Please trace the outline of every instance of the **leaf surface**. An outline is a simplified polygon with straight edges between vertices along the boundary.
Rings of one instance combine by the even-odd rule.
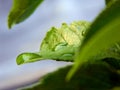
[[[26,19],[34,12],[39,5],[41,3],[42,3],[43,0],[23,0],[25,1],[21,0],[13,0],[13,4],[10,12],[8,18],[8,27],[10,28],[15,24],[17,24],[24,21]]]
[[[116,43],[120,42],[120,9],[119,11],[120,7],[120,0],[116,0],[116,2],[114,2],[110,5],[107,7],[106,8],[96,19],[90,27],[90,28],[86,34],[86,35],[81,46],[80,47],[78,52],[76,56],[75,63],[74,67],[73,68],[69,74],[68,75],[67,77],[69,80],[71,76],[72,77],[75,72],[82,64],[86,62],[92,58],[96,56],[100,53],[101,53],[107,49],[109,48]],[[116,58],[116,56],[111,57],[114,58]]]
[[[105,0],[106,5],[107,5],[114,2],[115,1],[117,0]]]

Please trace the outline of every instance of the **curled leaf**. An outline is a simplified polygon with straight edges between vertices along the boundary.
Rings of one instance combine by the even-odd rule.
[[[39,54],[35,53],[24,53],[20,54],[17,58],[20,60],[17,60],[17,64],[19,65],[23,63],[27,63],[29,62],[27,61],[32,62],[36,61],[42,58],[41,57]]]
[[[48,31],[45,37],[42,42],[41,46],[40,47],[40,51],[37,53],[38,57],[34,57],[36,56],[36,53],[26,53],[20,54],[17,58],[17,63],[18,64],[24,64],[24,63],[36,61],[41,60],[49,59],[65,61],[72,61],[74,60],[74,56],[76,51],[81,43],[84,36],[87,28],[89,27],[90,23],[85,21],[80,21],[78,22],[74,22],[69,25],[68,25],[65,23],[62,24],[61,28],[56,29],[58,28],[53,27]],[[29,57],[29,60],[28,58],[26,59],[25,57]],[[18,63],[18,62],[20,62],[22,63]]]

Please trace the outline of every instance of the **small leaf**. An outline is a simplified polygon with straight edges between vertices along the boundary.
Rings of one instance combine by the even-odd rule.
[[[94,62],[88,62],[82,65],[81,67],[74,77],[72,77],[72,78],[68,83],[65,79],[66,76],[69,70],[71,69],[72,65],[70,66],[65,67],[58,70],[52,73],[50,73],[46,75],[43,77],[42,78],[38,83],[33,86],[23,89],[24,90],[109,90],[114,87],[116,86],[120,79],[120,75],[117,73],[115,69],[110,67],[106,62],[100,61],[96,62],[92,61]]]
[[[11,28],[14,24],[18,24],[18,23],[22,22],[30,16],[35,10],[43,0],[23,0],[25,1],[21,0],[13,0],[13,4],[10,12],[8,18],[8,27]]]
[[[57,29],[58,28],[53,27],[48,31],[45,37],[42,42],[40,49],[40,52],[37,53],[38,57],[35,58],[34,55],[35,55],[37,54],[36,53],[32,53],[26,54],[27,53],[20,54],[17,58],[17,62],[22,62],[17,64],[23,64],[29,62],[33,62],[34,60],[34,62],[39,60],[48,59],[58,60],[65,61],[73,61],[75,53],[81,43],[87,28],[89,27],[90,23],[89,23],[85,21],[81,21],[79,22],[73,22],[72,24],[68,25],[65,23],[62,24],[62,27]],[[28,57],[28,54],[30,58],[26,60],[25,58],[20,58],[23,57]],[[31,59],[32,57],[32,61]]]
[[[42,59],[41,58],[41,56],[39,54],[35,53],[23,53],[17,57],[18,61],[17,59],[17,64],[19,65],[25,63],[27,63],[29,59],[29,62],[34,62],[36,60]]]
[[[75,72],[83,63],[87,61],[91,58],[92,58],[99,54],[97,53],[102,53],[102,51],[104,51],[109,48],[110,48],[112,44],[113,45],[118,42],[120,42],[120,9],[119,11],[120,7],[120,0],[115,0],[117,1],[107,7],[97,18],[90,27],[90,28],[86,34],[85,38],[79,50],[79,51],[76,56],[77,56],[75,62],[75,64],[73,68],[67,77],[69,80]],[[117,57],[112,57],[115,58]]]

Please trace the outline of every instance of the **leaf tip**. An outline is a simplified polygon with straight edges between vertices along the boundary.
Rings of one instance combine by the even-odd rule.
[[[70,81],[70,80],[72,77],[74,73],[75,72],[73,68],[71,68],[73,69],[69,71],[66,77],[66,81]]]
[[[11,29],[14,24],[13,20],[12,19],[11,15],[8,16],[8,22],[7,20],[8,25],[8,29]]]
[[[79,67],[79,64],[75,64],[77,65],[74,65],[68,73],[66,77],[66,81],[70,81],[70,80],[73,76],[73,74],[74,76],[76,72],[78,67]]]
[[[12,24],[8,22],[8,29],[11,29],[12,28]]]
[[[16,61],[17,65],[20,65],[24,63],[23,56],[23,54],[21,54],[17,56]]]

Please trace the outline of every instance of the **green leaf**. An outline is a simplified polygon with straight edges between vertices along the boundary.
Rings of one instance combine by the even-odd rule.
[[[18,59],[17,62],[18,65],[25,63],[29,62],[27,61],[32,62],[36,61],[43,58],[38,54],[36,53],[24,53],[20,54],[17,58]]]
[[[68,74],[67,78],[70,79],[75,72],[76,71],[77,71],[80,66],[84,63],[88,61],[89,59],[94,57],[100,53],[101,53],[107,49],[111,47],[111,45],[113,45],[118,42],[120,42],[120,9],[119,11],[120,7],[120,0],[117,0],[117,1],[107,7],[106,8],[97,18],[93,23],[88,31],[82,44],[76,56],[75,63],[74,67],[73,68],[69,74]],[[117,58],[115,57],[113,56],[113,58]]]
[[[120,60],[120,43],[115,43],[114,45],[110,46],[111,47],[103,50],[102,50],[98,53],[97,54],[97,55],[92,58],[97,60],[98,59],[110,58],[112,58]],[[111,59],[111,60],[112,60],[113,59]]]
[[[17,58],[17,64],[22,64],[26,63],[45,59],[49,59],[65,61],[73,61],[75,53],[81,43],[85,33],[86,30],[89,26],[91,24],[85,21],[80,21],[78,22],[74,22],[69,25],[68,25],[65,23],[62,24],[61,28],[56,29],[58,28],[53,27],[48,31],[45,37],[42,42],[40,49],[40,52],[36,53],[26,53],[20,54]],[[36,56],[37,53],[37,58]]]
[[[29,17],[35,10],[43,0],[23,0],[25,1],[21,0],[13,0],[13,4],[10,12],[8,18],[8,27],[10,28],[15,24],[17,24],[23,21]]]
[[[73,78],[72,76],[72,78],[68,83],[65,79],[66,76],[69,70],[71,69],[72,65],[62,68],[52,73],[50,73],[46,75],[37,83],[33,86],[23,89],[24,90],[109,90],[117,85],[117,84],[120,80],[120,76],[116,71],[114,68],[110,67],[110,65],[105,62],[101,61],[96,62],[94,61],[90,62],[88,62],[82,65],[77,72]]]
[[[105,0],[106,5],[107,5],[114,2],[115,1],[117,0]]]
[[[105,0],[106,5],[112,0]]]

